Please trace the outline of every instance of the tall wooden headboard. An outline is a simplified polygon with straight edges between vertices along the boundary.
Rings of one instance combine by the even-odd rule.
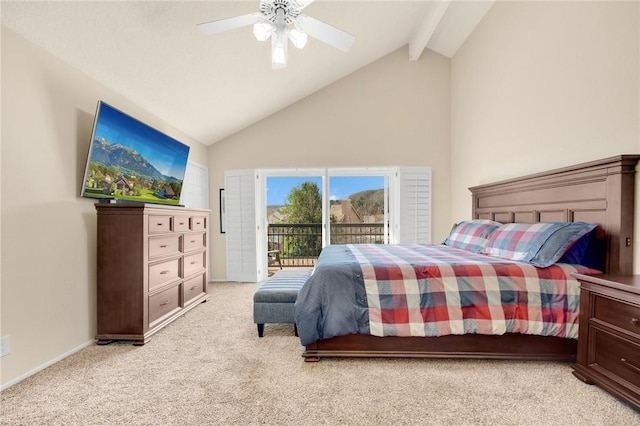
[[[621,155],[600,160],[489,184],[469,188],[472,193],[473,204],[472,217],[478,219],[489,219],[504,223],[517,222],[581,221],[600,224],[607,235],[607,272],[613,274],[632,275],[633,271],[633,238],[634,220],[635,168],[640,155]]]

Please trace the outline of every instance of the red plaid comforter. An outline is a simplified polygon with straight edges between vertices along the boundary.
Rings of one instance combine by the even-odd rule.
[[[578,337],[579,295],[579,284],[570,274],[574,272],[591,273],[598,272],[580,266],[559,264],[546,268],[537,268],[528,264],[491,257],[440,245],[347,245],[361,267],[367,298],[370,334],[377,336],[439,336],[451,334],[503,334],[507,332],[574,338]]]

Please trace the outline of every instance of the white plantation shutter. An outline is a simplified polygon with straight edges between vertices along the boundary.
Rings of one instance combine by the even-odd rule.
[[[188,208],[210,209],[209,200],[208,169],[205,165],[189,160],[185,172],[181,195],[181,204]]]
[[[431,243],[431,169],[427,167],[399,167],[394,180],[392,215],[393,243],[414,243],[427,244]]]
[[[257,247],[256,200],[256,174],[254,170],[236,170],[225,172],[226,235],[226,258],[227,280],[234,281],[258,282]]]

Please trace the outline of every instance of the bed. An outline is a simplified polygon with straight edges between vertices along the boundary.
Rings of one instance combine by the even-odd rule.
[[[493,240],[476,255],[455,245],[439,247],[435,253],[424,253],[425,248],[402,245],[384,247],[366,246],[328,246],[323,251],[313,274],[296,301],[296,320],[299,337],[305,348],[303,355],[306,361],[316,361],[323,357],[373,357],[478,358],[575,361],[579,288],[571,274],[575,272],[594,273],[598,271],[628,275],[632,273],[635,170],[640,155],[622,155],[496,183],[472,187],[472,224],[491,223],[515,230],[538,228],[552,236],[568,227],[578,229],[583,225],[592,227],[578,239],[602,245],[595,252],[603,255],[584,265],[566,263],[566,259],[550,257],[538,266],[531,264],[535,249],[508,259],[498,257],[487,265],[476,256],[487,258],[486,250],[500,248],[500,243]],[[479,308],[470,314],[465,307],[446,323],[425,324],[403,317],[415,311],[407,309],[405,313],[383,309],[394,297],[392,286],[428,286],[461,281],[456,275],[469,268],[483,271],[467,275],[461,282],[465,285],[473,284],[471,291],[458,291],[457,297],[479,297]],[[491,288],[498,285],[502,291],[514,281],[515,288],[501,293],[517,294],[520,283],[531,279],[533,275],[541,275],[545,288],[563,287],[563,296],[542,292],[546,298],[557,299],[552,305],[543,305],[557,316],[536,321],[534,326],[518,319],[518,314],[507,319],[493,321],[502,314],[492,313]],[[421,299],[422,315],[427,318],[431,312],[425,308],[447,309]],[[400,262],[385,272],[382,259],[390,256]],[[343,320],[351,325],[340,329],[330,323]],[[486,282],[487,290],[477,291],[482,282]],[[347,276],[361,284],[348,284]],[[498,232],[490,233],[485,237],[492,240]],[[535,309],[522,316],[536,316]],[[446,278],[447,270],[459,270]],[[319,282],[328,287],[321,291]],[[397,277],[408,277],[408,283]],[[434,274],[442,278],[433,281]],[[523,266],[520,255],[526,258]]]

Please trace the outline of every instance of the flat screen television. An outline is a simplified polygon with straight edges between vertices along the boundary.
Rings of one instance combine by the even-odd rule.
[[[190,147],[99,100],[97,108],[82,188],[81,196],[109,200],[119,200],[174,205],[180,205],[180,198]]]

